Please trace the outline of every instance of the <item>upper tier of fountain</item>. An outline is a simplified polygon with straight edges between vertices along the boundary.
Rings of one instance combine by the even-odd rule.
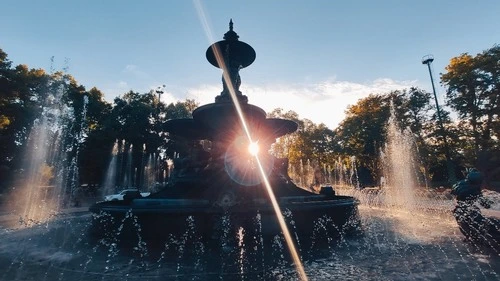
[[[240,120],[245,120],[252,137],[262,143],[272,143],[276,138],[296,131],[298,126],[295,122],[289,120],[274,118],[266,118],[266,112],[259,107],[248,103],[248,98],[239,89],[241,82],[239,70],[252,64],[256,57],[254,49],[246,43],[238,40],[239,36],[233,30],[232,19],[229,24],[229,31],[225,33],[224,39],[213,44],[206,50],[206,58],[213,65],[223,70],[222,80],[223,86],[223,91],[215,97],[215,102],[198,107],[192,112],[193,118],[168,120],[164,128],[169,133],[191,139],[204,139],[224,141],[230,141],[245,133]],[[236,108],[238,105],[241,109],[241,118]]]

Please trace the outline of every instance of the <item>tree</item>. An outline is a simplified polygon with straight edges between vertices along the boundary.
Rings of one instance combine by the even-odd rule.
[[[282,108],[278,108],[269,113],[267,117],[276,118],[281,118],[291,120],[298,124],[297,132],[279,137],[271,147],[271,154],[279,158],[288,158],[289,162],[289,172],[291,177],[295,180],[299,180],[303,184],[311,184],[318,180],[325,168],[323,167],[332,166],[336,159],[334,145],[334,132],[324,124],[316,124],[310,120],[306,119],[300,119],[297,113],[293,111],[283,112]],[[309,175],[302,174],[302,169],[312,169]]]
[[[50,77],[41,69],[30,69],[25,65],[19,65],[12,69],[12,63],[7,59],[7,54],[0,49],[0,169],[3,171],[10,171],[0,174],[0,186],[6,182],[6,176],[11,174],[19,168],[22,162],[22,152],[27,143],[27,140],[35,119],[39,117],[48,92],[48,88]]]
[[[496,45],[474,56],[465,53],[451,59],[449,65],[445,68],[446,72],[440,76],[442,84],[447,87],[446,95],[448,99],[447,104],[458,112],[457,132],[460,143],[460,149],[465,166],[475,166],[483,172],[487,184],[492,180],[500,178],[500,174],[497,167],[496,155],[498,155],[500,143],[500,46]]]
[[[90,90],[83,93],[82,102],[87,97],[87,102],[85,110],[85,123],[84,127],[86,138],[84,143],[82,144],[79,163],[80,169],[80,179],[81,183],[99,184],[103,178],[109,161],[109,157],[94,157],[97,155],[102,155],[109,156],[114,143],[116,139],[116,134],[106,126],[111,123],[111,105],[104,100],[104,94],[95,87]]]
[[[495,147],[498,148],[499,143],[499,139],[500,91],[500,46],[496,45],[494,47],[474,56],[465,53],[457,57],[451,59],[449,64],[445,69],[447,73],[441,74],[441,83],[447,88],[446,93],[448,99],[446,103],[458,113],[460,127],[467,129],[461,137],[463,140],[468,141],[472,144],[473,150],[469,154],[471,158],[475,159],[481,150],[487,150]]]
[[[164,107],[161,114],[161,119],[162,125],[166,121],[173,119],[192,118],[192,112],[198,107],[198,103],[193,100],[187,99],[184,101],[179,101],[175,103],[171,103]],[[172,136],[168,134],[163,134],[167,144],[163,147],[168,157],[173,158],[175,153],[179,154],[184,155],[188,154],[190,144],[186,140],[181,137],[177,136]],[[159,128],[164,133],[163,125]]]
[[[378,155],[381,147],[385,142],[386,130],[385,126],[389,117],[389,105],[383,95],[377,95],[371,94],[366,98],[359,100],[358,103],[349,107],[346,112],[346,117],[335,131],[336,136],[335,140],[339,145],[339,153],[344,158],[349,158],[354,155],[359,162],[371,172],[372,176],[378,174]]]
[[[293,142],[298,141],[298,135],[295,131],[294,133],[282,136],[276,140],[275,144],[272,144],[270,152],[278,158],[289,158],[290,154],[290,148]],[[267,118],[280,118],[289,120],[293,121],[298,124],[299,128],[303,126],[303,122],[299,119],[299,115],[293,111],[283,112],[283,109],[277,108],[267,114]]]
[[[424,163],[430,163],[428,157],[436,154],[431,154],[427,138],[434,133],[435,127],[431,126],[434,123],[428,113],[434,108],[430,105],[430,94],[415,87],[408,90],[394,91],[384,94],[372,94],[349,107],[346,112],[346,117],[335,131],[334,142],[338,143],[337,152],[344,159],[348,159],[353,156],[356,158],[359,169],[367,172],[366,180],[377,178],[381,176],[381,166],[379,162],[379,155],[387,140],[387,126],[392,109],[400,130],[409,129],[415,137],[415,142],[420,153],[420,157],[424,159]],[[444,155],[442,150],[440,154]]]
[[[187,99],[184,101],[179,101],[175,103],[171,103],[166,106],[163,112],[165,115],[164,119],[168,120],[173,119],[188,118],[192,117],[192,112],[198,107],[198,103],[197,103],[193,100]]]

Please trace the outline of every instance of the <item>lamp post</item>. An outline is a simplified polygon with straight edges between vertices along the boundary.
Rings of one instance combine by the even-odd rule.
[[[164,85],[157,87],[156,91],[155,91],[158,95],[158,104],[159,106],[161,96],[164,92],[165,85]]]
[[[431,81],[433,92],[435,102],[436,106],[438,120],[438,124],[440,128],[444,144],[447,171],[448,173],[448,181],[453,184],[456,180],[456,179],[449,151],[449,147],[447,139],[447,135],[443,123],[441,112],[438,101],[431,68],[431,64],[434,59],[432,55],[427,55],[422,58],[422,63],[427,65]]]

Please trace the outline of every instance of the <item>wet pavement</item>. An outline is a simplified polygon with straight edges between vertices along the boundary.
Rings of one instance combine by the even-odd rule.
[[[3,213],[0,217],[0,269],[0,280],[299,280],[294,267],[290,262],[288,250],[280,237],[275,237],[273,244],[249,249],[239,243],[255,237],[244,237],[244,233],[228,233],[227,237],[235,239],[220,240],[220,251],[213,251],[197,240],[196,229],[188,229],[182,237],[170,237],[165,243],[157,244],[139,240],[132,243],[121,241],[119,236],[112,239],[92,240],[87,234],[91,216],[85,207],[66,209],[46,223],[29,226],[9,227],[4,223],[15,223],[16,215]],[[419,213],[360,206],[363,230],[359,235],[333,241],[318,228],[317,236],[311,238],[315,243],[298,243],[308,280],[500,280],[500,254],[485,245],[475,245],[464,241],[452,216],[447,211]]]

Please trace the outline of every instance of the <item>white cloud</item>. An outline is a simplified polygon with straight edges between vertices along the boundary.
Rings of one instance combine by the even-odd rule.
[[[131,86],[129,86],[127,82],[123,81],[118,81],[120,82],[113,83],[104,88],[103,92],[105,93],[105,98],[107,101],[112,103],[115,98],[122,95],[127,92],[131,90]]]
[[[130,75],[133,77],[140,78],[138,79],[149,78],[150,76],[150,75],[144,71],[138,66],[133,64],[128,64],[130,65],[126,65],[122,71],[125,74]]]
[[[123,71],[124,72],[132,72],[137,71],[137,67],[136,65],[128,64],[130,65],[126,65]]]
[[[241,90],[243,94],[248,96],[250,103],[258,106],[269,112],[276,108],[283,108],[285,111],[292,110],[298,113],[300,117],[309,119],[316,123],[324,123],[330,128],[335,128],[344,117],[347,107],[354,104],[360,99],[366,97],[372,93],[386,93],[393,90],[401,90],[415,85],[417,81],[397,81],[385,78],[361,84],[345,81],[341,81],[329,80],[318,83],[304,84],[284,84],[256,85],[242,85]],[[193,98],[201,104],[212,103],[216,95],[220,93],[222,89],[222,85],[202,85],[202,86],[188,90],[188,98]]]
[[[201,105],[205,104],[212,103],[215,101],[215,96],[219,95],[222,90],[222,84],[220,83],[218,84],[214,84],[206,85],[208,84],[201,85],[195,88],[193,88],[187,89],[187,93],[186,98],[189,99],[193,99]]]
[[[323,123],[333,130],[345,118],[345,111],[349,105],[353,105],[360,99],[366,97],[370,94],[385,93],[395,90],[402,90],[418,84],[418,81],[397,81],[390,79],[384,78],[364,83],[357,83],[346,81],[338,81],[331,79],[317,83],[252,85],[243,84],[240,89],[248,98],[250,103],[260,107],[269,112],[277,108],[281,108],[286,111],[292,110],[298,113],[300,118],[306,118],[316,123]],[[202,105],[214,102],[215,98],[222,90],[222,84],[204,84],[188,89],[180,89],[167,84],[161,97],[161,101],[167,104],[187,99],[193,99]],[[120,81],[105,90],[107,100],[112,102],[115,97],[123,94],[131,89],[127,82]],[[158,86],[152,86],[142,90],[133,90],[143,93],[156,89]],[[131,70],[135,67],[130,65]]]
[[[165,85],[162,86],[165,87],[161,90],[164,92],[160,95],[160,101],[166,104],[174,103],[178,101],[179,101],[179,99],[175,97],[175,95],[170,91],[168,91]],[[154,91],[157,96],[158,94],[157,90],[161,87],[157,87],[151,86],[149,89],[149,91]]]

